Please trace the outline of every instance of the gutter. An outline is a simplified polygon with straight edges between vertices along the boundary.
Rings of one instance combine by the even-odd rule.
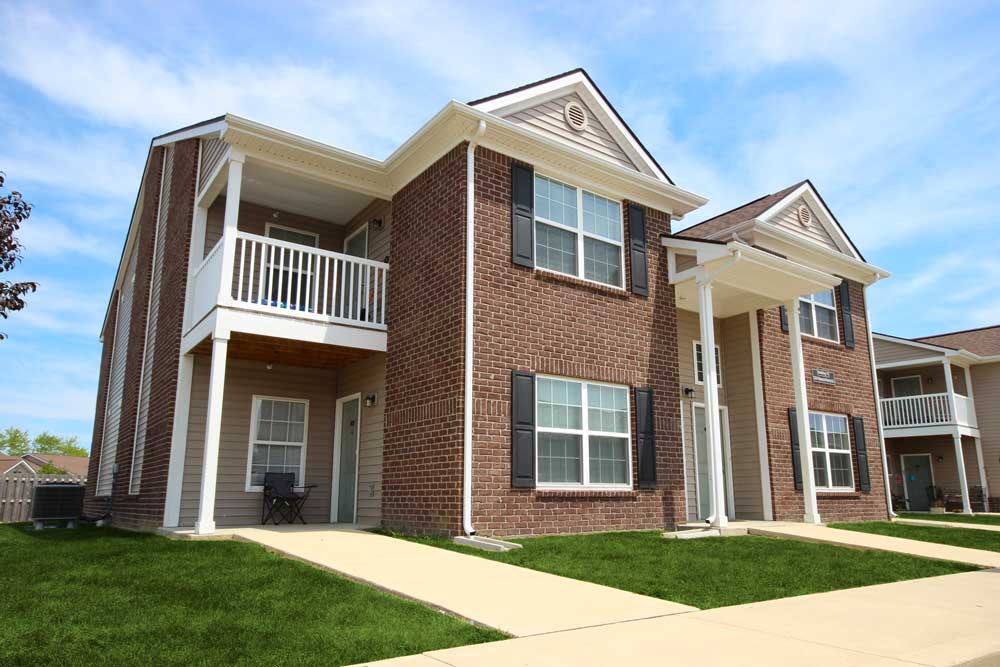
[[[474,278],[474,250],[475,192],[474,188],[475,174],[475,149],[486,131],[486,121],[481,119],[474,133],[470,136],[467,152],[466,211],[465,309],[464,391],[463,402],[463,481],[462,522],[464,534],[471,537],[475,535],[472,518],[473,392]]]

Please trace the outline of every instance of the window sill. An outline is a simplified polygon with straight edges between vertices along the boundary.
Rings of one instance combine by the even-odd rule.
[[[855,498],[859,498],[865,496],[862,492],[855,490],[828,490],[817,490],[816,495],[817,499],[832,499]]]
[[[637,490],[630,488],[598,488],[592,487],[570,488],[535,487],[535,496],[540,499],[557,498],[583,499],[590,498],[636,498],[639,494]]]
[[[623,287],[617,287],[555,272],[536,267],[534,270],[534,275],[537,280],[550,283],[570,285],[584,288],[596,293],[627,299],[632,294]]]
[[[805,342],[809,342],[824,347],[835,349],[847,349],[840,341],[834,341],[807,334],[802,334],[802,340]]]

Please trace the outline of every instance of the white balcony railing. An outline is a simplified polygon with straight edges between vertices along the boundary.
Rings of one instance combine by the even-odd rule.
[[[913,396],[881,399],[884,428],[897,428],[957,424],[965,426],[976,426],[975,412],[971,401],[966,397],[955,394],[956,415],[952,414],[950,398],[948,392]]]
[[[234,264],[232,296],[237,306],[295,317],[380,329],[386,329],[386,299],[389,264],[273,239],[238,231]]]

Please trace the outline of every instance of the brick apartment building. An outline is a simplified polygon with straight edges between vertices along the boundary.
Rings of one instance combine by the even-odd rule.
[[[87,498],[89,513],[111,512],[115,524],[136,528],[193,527],[197,533],[260,522],[262,481],[266,472],[289,472],[311,489],[305,520],[376,525],[418,533],[508,535],[671,527],[688,521],[876,519],[887,515],[885,452],[881,444],[865,288],[888,273],[866,262],[810,182],[804,181],[677,233],[678,222],[708,201],[675,185],[584,71],[577,70],[467,104],[451,101],[383,162],[229,115],[162,135],[152,142],[104,325],[104,345]]]

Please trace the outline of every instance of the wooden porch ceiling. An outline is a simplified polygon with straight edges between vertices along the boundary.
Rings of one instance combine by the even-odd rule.
[[[371,350],[318,343],[307,342],[238,332],[232,332],[228,347],[228,356],[232,358],[246,359],[278,364],[318,368],[338,368],[350,363],[367,358],[373,354]],[[207,338],[192,349],[192,354],[211,355],[212,341]]]

